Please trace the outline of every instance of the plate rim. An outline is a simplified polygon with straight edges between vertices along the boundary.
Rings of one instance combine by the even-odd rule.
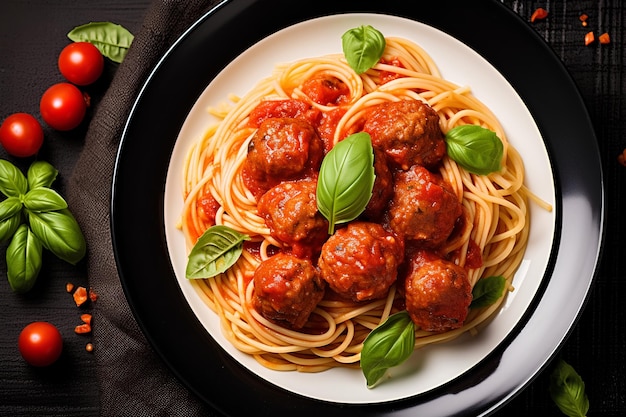
[[[168,354],[159,345],[159,340],[152,334],[154,331],[146,321],[138,304],[142,303],[138,299],[136,289],[131,285],[123,270],[122,264],[126,259],[120,242],[122,238],[124,226],[128,221],[123,215],[119,206],[120,202],[120,195],[122,192],[119,179],[125,169],[124,164],[124,157],[125,147],[129,139],[128,138],[132,131],[135,115],[140,111],[139,107],[146,92],[154,81],[154,78],[159,76],[159,71],[172,54],[191,36],[197,28],[205,24],[213,15],[218,13],[229,6],[235,7],[232,2],[224,2],[204,15],[193,24],[172,46],[159,62],[144,84],[131,111],[128,119],[120,142],[119,151],[116,159],[113,179],[111,201],[111,221],[112,239],[116,261],[121,282],[126,296],[132,311],[142,330],[155,349],[170,367],[174,373],[180,379],[193,391],[206,401],[219,408],[215,401],[207,398],[206,394],[199,390],[190,383],[188,373],[186,374],[177,369]],[[600,212],[598,242],[597,252],[595,257],[592,261],[593,265],[592,268],[594,272],[589,280],[589,284],[580,303],[575,309],[577,311],[570,324],[557,345],[553,347],[552,351],[530,376],[523,381],[519,381],[517,389],[515,391],[491,400],[485,405],[482,400],[478,404],[474,404],[475,410],[470,412],[481,411],[479,412],[492,411],[498,408],[506,402],[534,379],[538,372],[543,369],[556,353],[571,331],[574,325],[581,313],[588,298],[589,290],[593,282],[596,274],[598,262],[601,250],[604,232],[604,217],[603,213],[605,209],[604,198],[604,188],[601,169],[600,168],[601,196],[599,207],[595,209]],[[503,357],[511,343],[519,336],[519,332],[515,331],[493,353],[483,362],[492,362]],[[558,164],[553,163],[556,195],[556,201],[559,203],[563,200],[562,189],[563,183],[560,178],[559,173]],[[419,407],[423,403],[418,404],[414,403],[414,399],[410,399],[406,401],[401,401],[395,405],[402,409]],[[531,319],[537,307],[541,302],[541,298],[537,295],[532,307],[527,313]],[[554,240],[554,245],[559,247],[553,249],[554,258],[554,264],[557,262],[557,253],[560,248],[561,241],[560,236]],[[510,15],[514,16],[522,22],[519,16],[505,6],[494,1],[493,3],[499,4],[503,10]],[[544,294],[550,284],[550,280],[545,280],[537,294]],[[576,87],[571,78],[569,81],[574,88],[575,92],[579,99],[579,104],[584,105]],[[432,393],[417,396],[426,403],[430,403],[429,398]],[[554,151],[546,144],[551,161],[554,162],[555,158]],[[557,229],[562,220],[562,212],[556,212],[557,224]],[[374,407],[379,409],[373,415],[386,415],[387,412],[380,407]],[[524,328],[528,323],[525,317],[518,326],[521,326],[520,333]],[[235,372],[242,372],[238,363],[235,367]],[[559,59],[560,70],[567,72]],[[223,355],[226,360],[235,361],[227,355]],[[251,5],[259,2],[255,0],[247,2]],[[536,37],[535,42],[539,39],[543,42],[539,35],[535,34]],[[335,404],[331,404],[331,408],[340,408]],[[588,127],[592,125],[587,116],[587,121]],[[438,27],[431,25],[447,33],[449,32]],[[560,209],[563,204],[557,204],[557,209]],[[311,401],[307,399],[303,399],[305,404]],[[547,44],[543,43],[544,48],[550,48]],[[523,100],[525,95],[518,91]],[[550,272],[554,272],[555,264],[553,265]],[[269,391],[274,391],[278,387],[272,386],[273,388]],[[538,128],[542,128],[541,124],[537,122]],[[162,231],[158,235],[164,238]],[[452,36],[459,40],[458,36],[452,35]],[[597,141],[595,141],[595,146],[597,151]],[[566,185],[565,191],[567,194],[568,190]],[[493,66],[499,70],[498,65]],[[535,115],[529,107],[531,114]],[[387,406],[390,404],[386,403],[382,406]],[[229,10],[234,13],[237,10]],[[294,394],[285,393],[289,396]],[[328,407],[322,405],[323,409]],[[592,138],[595,139],[595,132]],[[470,386],[477,386],[470,383]],[[279,388],[278,392],[283,392]],[[314,401],[316,405],[320,404]],[[477,51],[480,55],[484,55]],[[586,114],[586,107],[584,111]],[[160,209],[162,213],[162,207]]]

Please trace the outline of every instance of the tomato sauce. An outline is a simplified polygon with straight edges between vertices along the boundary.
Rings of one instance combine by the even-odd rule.
[[[255,257],[256,259],[261,260],[261,249],[260,251],[261,243],[258,241],[252,241],[248,240],[243,242],[243,248],[249,253]],[[274,246],[268,246],[266,250],[269,257],[281,252],[281,249]]]
[[[302,86],[301,91],[314,102],[326,106],[333,106],[347,104],[350,100],[350,91],[348,86],[337,78],[321,75],[307,80]]]
[[[302,100],[292,99],[286,99],[282,100],[271,100],[263,101],[250,113],[248,125],[254,128],[258,128],[264,120],[271,118],[300,118],[305,120],[315,126],[321,117],[321,112]]]
[[[211,225],[215,225],[215,221],[217,212],[221,207],[219,203],[213,196],[210,192],[206,192],[201,195],[198,201],[198,205],[199,209],[198,212],[200,219],[207,223]]]
[[[384,84],[399,78],[403,77],[402,75],[394,72],[384,70],[379,72],[379,80],[380,84]],[[383,59],[380,60],[380,63],[394,66],[400,68],[405,68],[403,64],[399,60],[397,57],[395,57],[387,61]]]
[[[259,197],[265,193],[269,187],[267,181],[263,181],[259,180],[252,175],[251,171],[245,168],[242,171],[242,175],[243,181],[245,185],[253,195]]]
[[[334,137],[338,123],[343,116],[346,112],[346,109],[342,108],[337,108],[328,112],[324,113],[317,128],[318,133],[320,137],[323,141],[325,145],[325,153],[328,153],[332,148],[334,141]]]
[[[466,256],[465,268],[469,269],[473,269],[481,267],[483,263],[482,254],[480,248],[476,242],[472,239],[470,239]]]

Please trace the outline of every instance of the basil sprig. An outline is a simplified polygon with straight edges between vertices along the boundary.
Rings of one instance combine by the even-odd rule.
[[[0,158],[0,192],[7,197],[0,204],[0,242],[9,241],[6,253],[7,277],[13,291],[20,293],[30,290],[34,285],[41,269],[43,247],[61,259],[72,264],[78,263],[86,253],[86,242],[77,222],[69,210],[66,202],[61,195],[49,188],[59,173],[52,165],[44,161],[36,161],[31,164],[26,177],[14,164]]]
[[[188,257],[188,262],[186,268],[186,277],[189,279],[200,279],[212,277],[224,272],[234,264],[242,254],[244,241],[249,240],[249,236],[238,232],[226,226],[220,225],[215,225],[206,230],[193,247]]]
[[[351,68],[358,74],[363,73],[374,66],[380,59],[384,51],[386,44],[385,38],[381,32],[369,25],[364,25],[348,30],[342,36],[342,48],[347,61]]]
[[[573,367],[560,358],[555,367],[550,375],[549,391],[551,397],[562,413],[570,417],[586,417],[590,405],[588,398],[585,392],[585,384],[582,378]]]
[[[480,308],[489,306],[496,302],[502,295],[505,289],[506,279],[502,276],[492,276],[479,279],[472,289],[472,301],[469,308]]]
[[[117,63],[121,63],[125,57],[134,37],[129,31],[120,25],[109,22],[92,22],[74,28],[67,34],[68,38],[75,42],[88,42],[93,44],[106,57]]]
[[[486,175],[500,170],[503,153],[503,145],[501,139],[492,131],[477,125],[462,125],[454,128],[448,131],[445,136],[445,140],[447,145],[447,152],[450,158],[470,172],[480,175]]]
[[[411,356],[414,350],[415,344],[415,326],[407,311],[403,310],[390,316],[380,325],[370,332],[364,341],[361,356],[360,365],[366,380],[368,388],[372,388],[383,376],[389,368],[399,365]]]
[[[375,178],[373,149],[370,134],[361,132],[349,136],[335,145],[323,159],[320,169],[316,191],[316,195],[318,210],[329,221],[329,234],[333,234],[335,225],[356,219],[365,209],[371,197]]]

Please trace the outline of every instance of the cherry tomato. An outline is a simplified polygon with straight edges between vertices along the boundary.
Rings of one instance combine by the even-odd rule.
[[[63,340],[61,335],[57,328],[52,324],[48,322],[39,321],[28,324],[21,332],[18,339],[18,348],[23,358],[30,364],[34,366],[41,367],[52,365],[60,356],[63,348]]]
[[[68,83],[58,83],[53,85],[43,93],[40,103],[40,112],[42,117],[47,124],[54,129],[61,131],[67,131],[76,128],[82,121],[85,115],[87,107],[87,102],[86,98],[83,94],[75,85]]]
[[[66,46],[61,52],[58,59],[58,66],[61,73],[68,81],[77,85],[84,86],[94,83],[102,74],[104,66],[104,58],[100,51],[92,44],[88,42],[75,42]]]
[[[15,113],[6,118],[0,127],[0,142],[7,152],[12,155],[18,157],[29,157],[34,155],[38,152],[42,145],[44,137],[43,129],[37,119],[28,113]]]

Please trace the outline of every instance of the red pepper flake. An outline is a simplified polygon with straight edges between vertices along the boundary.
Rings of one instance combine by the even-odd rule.
[[[76,289],[73,294],[73,298],[75,302],[76,306],[80,307],[81,306],[88,300],[87,290],[85,287],[81,286],[77,288]]]
[[[87,334],[91,332],[91,325],[87,323],[82,323],[84,324],[77,325],[74,330],[76,334]]]
[[[581,21],[583,27],[585,27],[589,24],[588,23],[587,21],[589,16],[588,15],[583,13],[579,16],[579,20]]]
[[[89,291],[89,298],[91,301],[92,302],[96,302],[98,298],[98,296],[96,292],[90,286]]]
[[[593,32],[588,32],[585,36],[585,44],[586,46],[592,44],[595,40],[595,36]]]
[[[72,293],[74,289],[74,284],[70,282],[67,282],[66,285],[66,292],[68,293]]]
[[[85,349],[88,352],[92,352],[94,349],[94,347],[92,343],[87,343]]]
[[[80,318],[85,323],[91,325],[92,317],[92,315],[87,313],[83,314],[82,314]]]
[[[537,20],[542,20],[548,17],[549,12],[545,9],[540,7],[535,10],[532,14],[530,18],[530,22],[534,22]]]
[[[605,32],[598,37],[600,44],[609,44],[610,42],[610,38],[609,34]]]
[[[618,158],[618,161],[621,165],[626,166],[626,148],[625,148],[622,153],[619,154],[617,160]]]

